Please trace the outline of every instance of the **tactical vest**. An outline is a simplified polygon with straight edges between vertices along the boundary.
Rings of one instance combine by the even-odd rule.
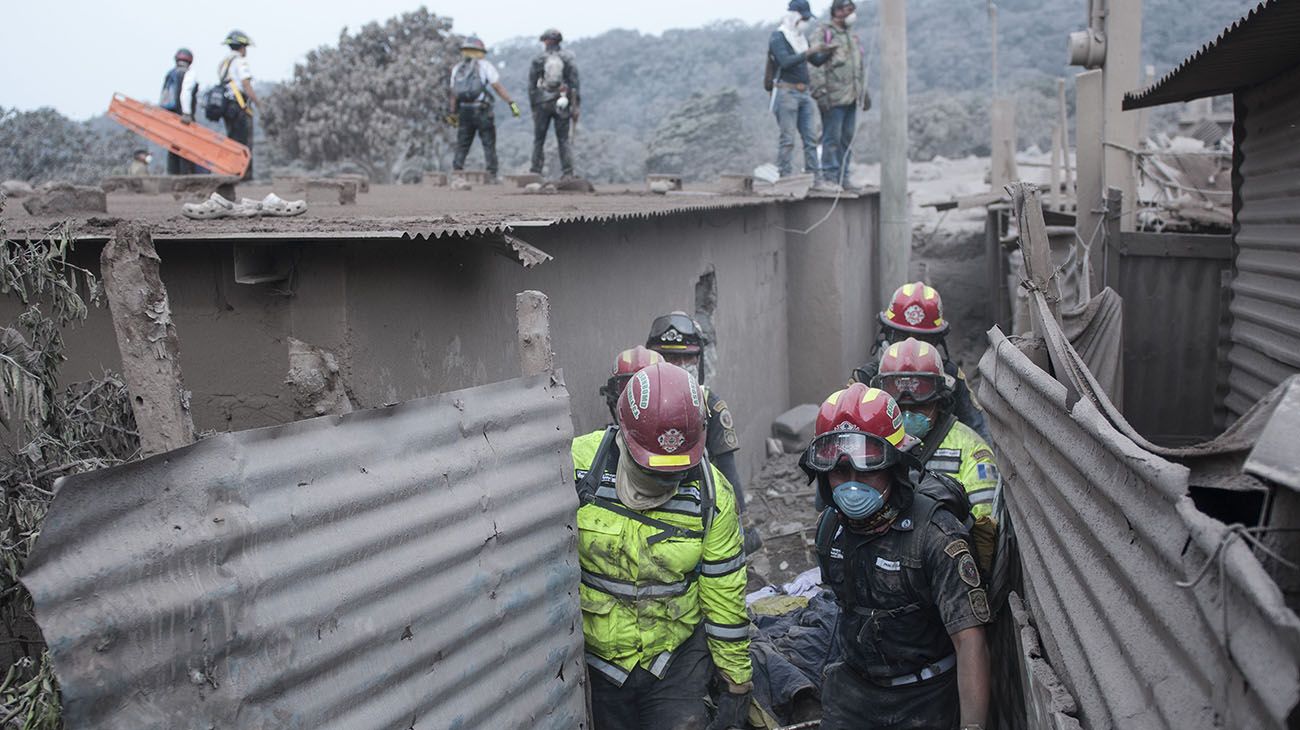
[[[883,686],[906,684],[946,671],[952,666],[954,647],[937,608],[928,597],[923,535],[944,503],[914,488],[911,501],[884,535],[864,537],[845,528],[836,509],[827,507],[819,521],[816,544],[823,582],[833,590],[842,613],[840,629],[845,648],[845,661],[859,674]]]

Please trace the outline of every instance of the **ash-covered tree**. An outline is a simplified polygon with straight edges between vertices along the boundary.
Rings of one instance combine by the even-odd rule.
[[[17,179],[36,184],[52,180],[64,180],[79,183],[94,183],[106,175],[124,173],[131,159],[133,149],[144,145],[140,139],[120,128],[102,132],[93,129],[89,123],[72,121],[49,106],[30,111],[0,108],[0,179]]]
[[[311,168],[350,163],[362,167],[376,182],[392,182],[406,167],[423,166],[447,148],[455,131],[442,120],[450,105],[447,77],[459,54],[459,38],[451,34],[451,20],[434,15],[423,8],[383,22],[367,24],[355,33],[342,30],[337,46],[324,46],[309,53],[305,62],[295,66],[293,79],[278,86],[267,98],[261,121],[278,157],[296,160]]]
[[[685,102],[661,119],[648,146],[645,166],[648,173],[680,174],[686,180],[710,179],[723,172],[742,172],[765,160],[767,148],[760,151],[752,141],[756,136],[745,127],[746,118],[741,113],[741,94],[732,87],[717,92],[692,94]]]

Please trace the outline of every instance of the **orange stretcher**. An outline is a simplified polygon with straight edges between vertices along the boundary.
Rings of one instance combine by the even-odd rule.
[[[118,93],[113,96],[108,112],[109,117],[131,130],[172,152],[217,174],[242,177],[251,161],[251,152],[246,146],[197,123],[185,124],[178,115],[156,106],[135,100]]]

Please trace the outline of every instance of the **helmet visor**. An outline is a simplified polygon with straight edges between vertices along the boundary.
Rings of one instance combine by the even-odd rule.
[[[814,471],[825,473],[833,471],[841,461],[847,459],[856,471],[874,471],[888,467],[896,461],[896,450],[884,440],[876,436],[857,431],[834,431],[816,437],[809,446],[805,455],[805,464]]]
[[[921,403],[933,400],[941,395],[940,379],[936,376],[929,374],[903,373],[879,376],[877,387],[889,394],[900,404],[909,403]]]

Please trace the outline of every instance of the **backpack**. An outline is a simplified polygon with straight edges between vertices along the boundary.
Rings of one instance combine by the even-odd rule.
[[[565,60],[560,53],[548,53],[543,62],[543,72],[538,85],[549,92],[558,93],[564,85]]]
[[[462,62],[456,67],[453,77],[453,91],[459,103],[477,103],[486,91],[486,86],[483,81],[477,58],[466,62]]]
[[[159,106],[164,109],[179,113],[181,109],[181,90],[186,69],[176,67],[169,71],[165,78],[160,97]]]
[[[233,100],[229,98],[227,87],[229,79],[229,68],[234,59],[233,55],[224,60],[219,69],[220,80],[218,84],[208,89],[204,94],[204,112],[208,121],[219,121],[226,117],[229,107]]]

